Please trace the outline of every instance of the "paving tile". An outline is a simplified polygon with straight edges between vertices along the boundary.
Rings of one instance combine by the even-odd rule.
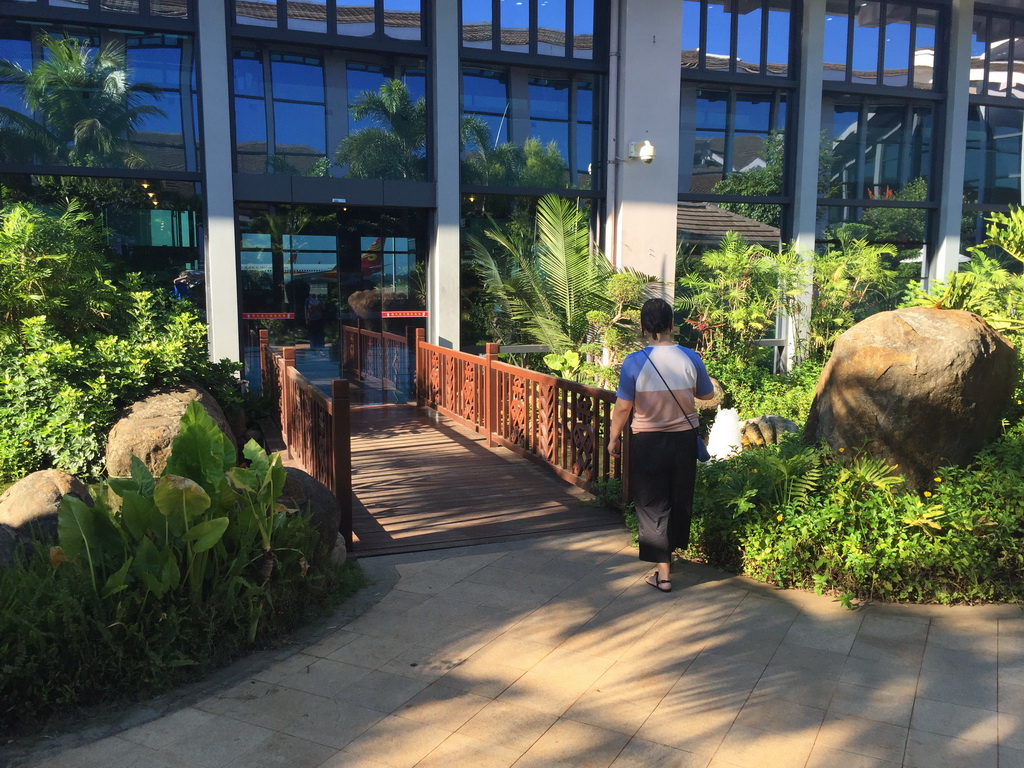
[[[414,639],[399,639],[392,637],[381,637],[348,632],[352,639],[347,643],[324,655],[326,659],[369,669],[375,669],[394,658],[415,644]]]
[[[629,740],[629,736],[617,732],[570,720],[561,719],[556,722],[535,742],[516,764],[520,768],[547,766],[562,768],[607,768],[615,759]]]
[[[881,688],[861,686],[849,683],[838,683],[828,706],[830,712],[864,718],[906,727],[910,726],[914,706],[915,696],[911,690],[896,690],[892,691]]]
[[[803,613],[794,620],[785,637],[785,643],[844,655],[849,654],[861,625],[862,616],[858,614],[838,616],[820,616]]]
[[[461,581],[444,590],[442,594],[449,599],[460,600],[480,605],[511,609],[523,609],[532,610],[537,608],[549,599],[545,596],[516,589],[514,585],[494,585],[484,584],[468,581]]]
[[[824,746],[817,742],[813,748],[806,764],[806,768],[901,768],[901,763],[887,761]]]
[[[565,650],[558,648],[521,676],[500,695],[499,699],[560,716],[611,666],[612,661],[605,657],[597,657]]]
[[[747,693],[731,694],[705,695],[698,691],[688,692],[670,692],[655,709],[634,736],[641,739],[711,758],[721,743],[747,699]]]
[[[373,670],[349,685],[335,692],[332,697],[348,701],[366,708],[389,714],[406,702],[429,685],[429,681],[397,675],[377,670]]]
[[[523,617],[523,611],[510,608],[503,608],[460,600],[450,599],[446,593],[433,597],[405,613],[404,618],[418,625],[439,622],[443,625],[455,624],[474,628],[500,626],[513,623]]]
[[[434,683],[414,696],[396,710],[395,714],[404,718],[450,731],[456,731],[485,706],[489,703],[490,699],[460,690],[438,683]]]
[[[436,561],[407,575],[403,575],[397,587],[404,591],[428,595],[437,593],[485,568],[502,557],[500,553],[476,554],[465,554]]]
[[[759,695],[754,693],[747,701],[736,718],[736,725],[779,734],[809,733],[814,734],[820,726],[825,716],[825,709],[811,707],[765,695]]]
[[[340,750],[331,757],[326,760],[319,768],[392,768],[386,763],[377,761],[370,758],[365,755],[351,753],[344,750]]]
[[[926,732],[919,731],[912,728],[909,735],[903,766],[907,768],[962,768],[966,766],[973,768],[995,768],[999,766],[998,748],[994,743],[988,744]]]
[[[416,768],[509,768],[520,758],[520,752],[482,741],[454,732],[421,761],[416,764]]]
[[[748,695],[754,688],[766,669],[766,665],[735,658],[707,653],[701,653],[690,665],[674,686],[672,692],[702,693],[711,696],[721,696],[737,694]]]
[[[644,597],[627,599],[621,598],[612,601],[560,645],[560,649],[577,651],[597,656],[606,656],[613,659],[619,658],[651,629],[666,609],[663,605],[650,610],[644,610],[651,601],[661,597],[652,590],[650,595],[641,593]],[[645,599],[649,602],[647,606],[642,605]]]
[[[489,703],[461,727],[457,732],[465,736],[504,747],[522,754],[559,719],[555,716],[499,700]]]
[[[1012,749],[1001,745],[998,749],[998,764],[1000,768],[1024,768],[1024,750]]]
[[[492,699],[497,697],[525,673],[521,666],[507,666],[486,658],[477,660],[475,654],[437,680],[448,686]]]
[[[314,663],[296,672],[282,676],[275,682],[278,686],[300,690],[327,697],[334,697],[339,695],[373,671],[366,668],[327,659],[316,659]]]
[[[985,621],[974,614],[973,618],[956,620],[938,618],[931,620],[927,644],[929,650],[935,647],[956,651],[978,653],[994,656],[997,651],[998,635],[998,621]]]
[[[325,636],[313,644],[303,648],[303,653],[308,655],[322,658],[327,657],[345,645],[361,636],[359,634],[343,629],[333,632]]]
[[[1024,715],[1024,686],[1010,683],[1002,683],[998,689],[998,711],[1003,712]]]
[[[299,672],[305,672],[318,661],[318,657],[299,652],[287,657],[256,672],[252,677],[257,680],[269,683],[275,684],[283,678]]]
[[[224,764],[224,768],[316,768],[335,754],[336,749],[280,733],[276,733],[252,749],[242,749],[236,758]]]
[[[1014,713],[998,712],[999,746],[1024,751],[1024,716]]]
[[[844,667],[839,679],[840,682],[882,689],[895,692],[916,692],[920,673],[919,665],[909,665],[897,661],[877,660],[850,657]]]
[[[626,745],[612,763],[611,768],[707,768],[709,757],[699,755],[634,737]]]
[[[913,730],[949,736],[987,744],[996,745],[998,737],[998,719],[995,710],[980,709],[918,698],[915,704],[911,724]]]
[[[574,702],[565,714],[566,718],[632,735],[646,720],[678,679],[678,674],[650,670],[627,663],[619,663],[614,665]]]
[[[472,656],[474,661],[490,662],[524,670],[529,669],[548,655],[553,650],[554,646],[519,638],[502,635],[489,642],[475,652]]]
[[[564,577],[558,575],[550,576],[543,572],[526,572],[504,568],[498,563],[480,569],[467,577],[468,581],[480,584],[500,587],[512,584],[517,591],[549,598],[553,597],[563,591],[571,582]]]
[[[935,701],[939,701],[983,709],[996,710],[998,706],[998,697],[997,674],[994,665],[989,672],[971,672],[967,664],[964,671],[955,673],[935,672],[931,670],[921,670],[917,693],[919,697]]]
[[[557,646],[590,620],[604,605],[596,607],[583,601],[573,600],[545,604],[505,631],[504,636],[516,638],[553,646]]]
[[[118,734],[118,738],[153,749],[158,750],[177,740],[193,729],[214,721],[214,715],[196,708],[187,707],[158,718],[148,723],[141,725]]]
[[[137,764],[155,754],[153,750],[138,743],[130,742],[118,737],[112,737],[66,751],[41,762],[33,763],[34,768],[67,768],[71,766],[78,768],[128,768]]]
[[[384,713],[362,706],[357,702],[349,702],[334,698],[325,697],[293,689],[278,688],[268,692],[266,696],[238,702],[226,716],[242,721],[337,749],[347,744],[384,717]]]
[[[768,664],[768,670],[773,671],[781,669],[797,670],[809,673],[816,677],[838,680],[848,658],[848,654],[801,645],[790,640],[787,633],[787,638],[778,647]]]
[[[728,732],[714,756],[716,762],[721,761],[742,768],[790,768],[804,765],[814,744],[814,730],[787,734],[775,733],[744,726],[737,722]]]
[[[219,768],[234,758],[241,752],[258,747],[275,734],[274,730],[221,716],[215,716],[214,720],[195,727],[178,739],[162,748],[161,752],[199,768]]]
[[[381,763],[392,768],[411,768],[430,753],[450,735],[448,731],[395,716],[389,716],[370,728],[355,740],[344,748],[345,753]]]
[[[828,677],[815,675],[814,672],[770,664],[758,680],[754,688],[754,694],[771,696],[780,700],[827,710],[839,681]]]
[[[909,728],[838,713],[828,712],[819,731],[816,744],[821,746],[858,754],[894,763],[902,764]]]

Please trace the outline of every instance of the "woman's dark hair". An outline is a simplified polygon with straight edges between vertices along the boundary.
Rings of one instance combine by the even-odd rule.
[[[642,330],[652,334],[661,334],[671,329],[673,325],[673,310],[671,305],[662,298],[652,298],[645,302],[641,309],[640,320]]]

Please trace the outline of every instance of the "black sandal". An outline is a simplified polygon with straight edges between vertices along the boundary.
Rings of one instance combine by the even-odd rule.
[[[645,582],[649,585],[663,592],[670,592],[672,588],[671,580],[667,579],[660,579],[656,571],[645,578]]]

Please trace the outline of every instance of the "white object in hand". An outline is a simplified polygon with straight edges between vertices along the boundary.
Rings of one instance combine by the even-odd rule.
[[[742,441],[737,409],[728,408],[719,410],[712,425],[708,439],[708,450],[712,458],[716,460],[728,458],[737,454],[741,451]]]

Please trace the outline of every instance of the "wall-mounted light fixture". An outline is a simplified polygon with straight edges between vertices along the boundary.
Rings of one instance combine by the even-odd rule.
[[[648,164],[652,163],[656,155],[655,147],[648,139],[641,142],[631,142],[628,146],[628,156],[631,158],[639,158],[643,163]]]

